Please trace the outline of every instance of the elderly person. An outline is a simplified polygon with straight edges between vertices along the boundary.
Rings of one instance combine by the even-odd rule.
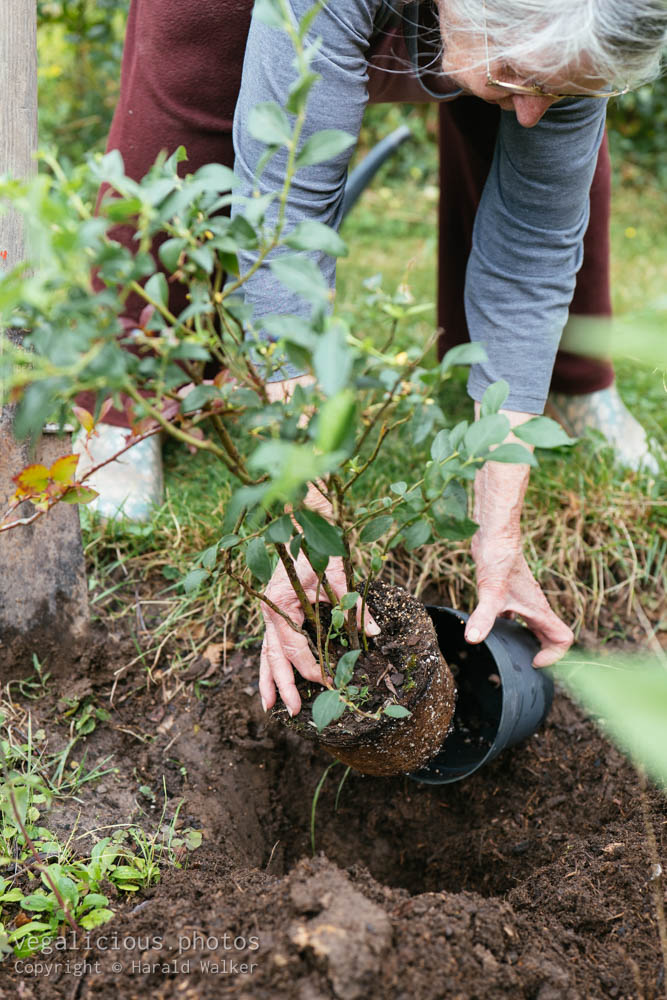
[[[585,270],[584,240],[592,207],[598,233],[604,234],[608,202],[606,149],[602,146],[607,97],[656,76],[667,27],[665,0],[440,0],[439,5],[395,3],[395,10],[380,0],[330,0],[316,17],[311,32],[323,39],[313,67],[321,76],[309,103],[306,133],[337,127],[357,135],[370,88],[375,99],[461,100],[459,125],[471,96],[491,106],[496,121],[462,129],[455,154],[463,158],[485,148],[479,164],[458,182],[466,191],[470,248],[441,239],[440,276],[458,272],[448,309],[462,311],[454,298],[464,279],[461,258],[465,259],[465,323],[471,339],[485,342],[489,361],[472,367],[468,391],[477,404],[488,385],[502,377],[511,385],[505,411],[513,427],[544,410],[559,341],[575,289],[577,272]],[[188,172],[210,160],[231,163],[248,191],[263,148],[243,128],[253,104],[271,99],[284,103],[293,75],[291,45],[287,36],[253,18],[248,28],[250,1],[186,4],[172,0],[132,0],[123,63],[121,97],[107,147],[121,149],[128,173],[141,178],[160,147],[186,144]],[[468,642],[482,642],[499,614],[521,613],[541,641],[535,666],[553,664],[572,642],[572,631],[554,614],[523,559],[519,522],[529,467],[489,463],[475,482],[475,518],[481,527],[472,541],[480,600],[465,629]],[[261,660],[260,692],[265,709],[275,703],[276,689],[292,714],[301,708],[292,668],[308,678],[319,679],[319,670],[303,639],[269,613]],[[338,226],[349,152],[298,173],[288,201],[288,227],[308,218]],[[304,307],[262,267],[245,287],[256,314],[303,311]],[[268,587],[274,601],[294,613],[293,595],[280,566]],[[265,190],[281,188],[285,160],[279,153],[267,164],[260,182]],[[589,287],[606,274],[607,252],[596,254],[595,240],[590,247]],[[299,373],[288,369],[271,390],[279,397],[291,393]],[[335,262],[322,254],[318,262],[330,285],[334,284]],[[297,570],[309,595],[316,593],[308,568],[297,561]],[[344,589],[342,568],[334,563],[329,572],[334,590]],[[296,19],[312,6],[312,0],[290,0]],[[131,227],[118,227],[112,234],[131,246]],[[402,62],[404,73],[396,75],[376,75]],[[602,193],[591,202],[591,185],[596,176]],[[606,312],[588,298],[584,312]],[[242,271],[252,265],[252,255],[244,254]],[[443,163],[449,156],[445,129]],[[234,150],[229,132],[234,117]]]

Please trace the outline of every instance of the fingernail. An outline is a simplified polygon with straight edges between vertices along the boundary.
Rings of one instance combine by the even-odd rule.
[[[288,704],[287,706],[286,704],[286,709],[290,717],[293,717],[294,712],[293,711]]]
[[[260,696],[261,700],[262,709],[266,714],[267,708],[267,706],[265,700],[263,696]]]
[[[368,635],[376,635],[380,634],[381,630],[379,626],[375,622],[371,622],[366,626],[366,631]]]
[[[466,641],[473,643],[478,642],[481,636],[479,630],[473,627],[467,631],[465,635]]]

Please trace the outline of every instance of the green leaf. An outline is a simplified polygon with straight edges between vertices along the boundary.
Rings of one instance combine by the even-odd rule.
[[[51,891],[49,896],[39,893],[34,893],[26,897],[21,900],[21,906],[25,909],[33,911],[46,911],[54,909],[57,904],[56,898]],[[6,896],[4,901],[7,901]]]
[[[345,620],[345,616],[343,612],[340,608],[334,608],[332,612],[332,622],[335,629],[340,629],[344,626]]]
[[[364,544],[370,544],[376,541],[389,531],[395,519],[390,515],[382,515],[366,523],[362,529],[360,536],[360,542]]]
[[[106,923],[112,919],[115,915],[113,911],[107,908],[96,908],[79,919],[79,923],[85,930],[91,930]],[[139,887],[123,886],[124,889],[134,889]]]
[[[303,535],[300,533],[296,533],[292,538],[289,544],[290,552],[293,558],[296,559],[302,546],[303,540]]]
[[[348,248],[346,244],[334,229],[322,223],[312,220],[299,223],[285,239],[285,244],[295,250],[310,251],[320,251],[336,257],[348,255]]]
[[[470,342],[472,343],[460,344],[450,349],[444,356],[440,364],[440,375],[443,376],[453,367],[457,365],[470,365],[483,362],[489,359],[482,343],[476,342]]]
[[[216,544],[205,549],[201,556],[201,565],[208,570],[212,570],[215,566],[217,560],[218,550],[218,545]]]
[[[219,550],[225,550],[233,547],[240,541],[240,537],[238,535],[230,533],[223,536],[218,545]]]
[[[387,706],[383,710],[383,714],[392,718],[405,718],[411,716],[412,713],[405,707],[397,704],[392,704]]]
[[[431,534],[431,528],[429,522],[423,519],[417,521],[402,532],[405,548],[410,551],[426,543]]]
[[[181,253],[187,244],[185,239],[180,238],[171,238],[159,246],[158,254],[160,259],[168,271],[172,272],[176,271]]]
[[[188,850],[194,850],[201,846],[203,835],[202,831],[191,829],[187,829],[184,834],[185,843]]]
[[[326,129],[318,132],[307,139],[296,158],[296,169],[321,163],[335,158],[356,142],[355,137],[341,130]]]
[[[488,451],[491,445],[500,443],[506,438],[510,430],[510,423],[506,415],[494,414],[482,418],[469,426],[465,434],[464,444],[470,456],[480,455]]]
[[[276,102],[260,102],[253,107],[248,115],[247,129],[254,138],[266,145],[287,145],[291,139],[291,130],[286,114]]]
[[[356,411],[356,395],[352,389],[346,388],[327,399],[319,412],[317,422],[317,434],[316,445],[324,454],[334,452],[341,448],[346,440],[352,433],[354,428]]]
[[[538,416],[514,428],[514,434],[526,443],[543,448],[552,448],[574,444],[577,439],[570,437],[559,424],[547,417]]]
[[[203,408],[213,399],[219,399],[221,395],[219,389],[214,386],[206,385],[197,385],[182,400],[180,409],[184,414],[194,412]]]
[[[167,281],[165,275],[161,272],[157,272],[151,276],[144,286],[144,289],[147,295],[158,303],[164,308],[168,308],[168,298],[169,294]]]
[[[283,255],[270,262],[270,267],[275,276],[286,288],[307,300],[317,305],[321,304],[329,298],[329,288],[317,264],[307,256]]]
[[[85,504],[89,503],[99,495],[97,491],[87,486],[76,486],[68,490],[61,498],[63,502],[70,504]]]
[[[263,538],[258,537],[251,540],[247,545],[245,551],[246,564],[251,571],[262,583],[266,583],[270,580],[273,570],[272,563],[267,550],[266,544]]]
[[[190,571],[185,577],[182,582],[183,588],[186,594],[194,592],[210,575],[208,570],[198,568]]]
[[[447,430],[443,429],[434,437],[431,447],[430,454],[434,462],[441,462],[451,454],[453,450],[451,447],[449,433]]]
[[[89,909],[93,907],[107,906],[109,901],[105,895],[92,892],[94,893],[88,893],[82,900],[80,908],[82,909]]]
[[[342,325],[334,323],[319,338],[313,356],[313,362],[315,373],[320,384],[327,396],[333,396],[345,388],[352,369],[352,354],[346,342],[345,331]]]
[[[298,114],[306,105],[307,99],[312,87],[320,78],[320,74],[311,71],[307,71],[300,76],[289,88],[286,104],[286,110],[292,114]]]
[[[213,162],[202,165],[193,175],[193,182],[198,188],[209,192],[220,193],[232,190],[236,186],[238,185],[238,181],[233,171],[228,167],[220,163]]]
[[[579,653],[571,653],[553,670],[557,679],[565,683],[575,698],[598,718],[603,727],[620,746],[647,769],[658,782],[667,781],[667,672],[658,657],[623,654],[614,655],[606,654],[602,660],[589,653],[584,661]]]
[[[304,550],[308,559],[316,573],[320,574],[325,572],[328,566],[330,556],[321,553],[310,547],[304,542]]]
[[[255,0],[253,8],[253,17],[270,27],[275,28],[282,28],[286,27],[284,17],[279,0]]]
[[[30,922],[23,925],[9,934],[7,939],[9,943],[14,943],[22,939],[28,935],[34,934],[38,931],[50,929],[50,924],[32,920]]]
[[[508,463],[519,463],[528,464],[534,467],[538,465],[537,461],[531,452],[526,448],[516,443],[509,443],[501,445],[492,451],[489,460]]]
[[[317,728],[320,732],[331,722],[339,718],[345,710],[345,704],[341,699],[337,691],[328,690],[319,694],[313,703],[312,708],[312,719]]]
[[[351,650],[341,656],[337,664],[334,682],[337,689],[345,688],[352,678],[357,660],[361,654],[361,650]]]
[[[399,496],[404,496],[407,490],[407,485],[404,481],[400,481],[395,483],[392,483],[390,487],[391,491],[395,493]]]
[[[507,398],[509,391],[509,385],[506,381],[501,379],[488,387],[485,392],[481,401],[481,415],[482,417],[497,413]]]
[[[266,540],[273,543],[280,543],[285,544],[289,542],[292,536],[294,529],[293,523],[289,515],[285,514],[270,524],[265,533]]]
[[[341,607],[345,610],[349,610],[355,607],[359,599],[360,595],[356,592],[348,592],[341,597],[340,602]]]
[[[462,420],[449,432],[450,445],[452,452],[456,451],[463,440],[469,425],[468,421]]]
[[[314,511],[303,509],[295,513],[295,518],[303,529],[307,545],[324,556],[342,556],[346,555],[346,549],[339,529]]]
[[[442,517],[436,516],[435,505],[434,503],[432,510],[438,537],[453,540],[464,540],[473,536],[478,529],[479,525],[472,520],[466,517],[457,518],[450,515],[446,515]]]

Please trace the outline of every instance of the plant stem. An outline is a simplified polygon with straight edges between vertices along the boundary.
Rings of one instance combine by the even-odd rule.
[[[306,595],[300,580],[299,580],[294,563],[284,544],[282,543],[274,543],[279,556],[284,567],[293,589],[300,603],[306,619],[316,628],[317,626],[315,613]]]

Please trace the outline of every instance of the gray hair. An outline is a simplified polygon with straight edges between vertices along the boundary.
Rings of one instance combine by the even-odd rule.
[[[660,75],[662,58],[667,42],[667,0],[439,0],[445,50],[450,32],[482,35],[486,21],[491,61],[500,60],[510,65],[528,66],[548,75],[555,75],[568,66],[592,68],[594,75],[613,85],[623,84],[635,87]]]

